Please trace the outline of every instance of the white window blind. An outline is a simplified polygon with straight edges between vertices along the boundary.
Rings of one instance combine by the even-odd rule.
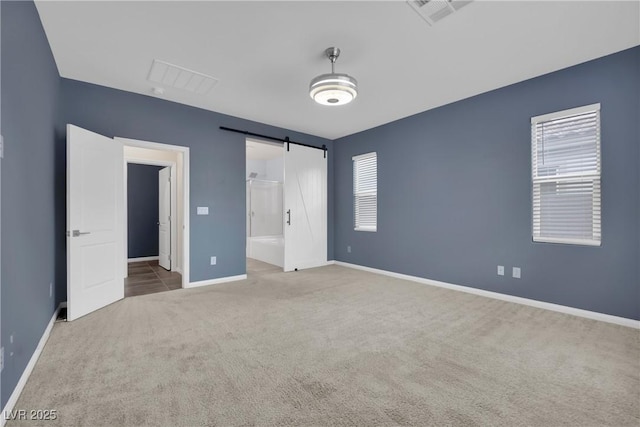
[[[377,156],[375,152],[365,154],[353,157],[354,197],[355,221],[355,230],[366,231],[377,231]]]
[[[600,145],[600,103],[587,106],[531,118],[532,138],[533,217],[533,240],[540,242],[592,245],[600,246],[601,240],[601,189],[600,180],[601,168]]]

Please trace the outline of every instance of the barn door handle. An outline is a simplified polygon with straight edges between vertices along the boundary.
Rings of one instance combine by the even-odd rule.
[[[287,212],[288,219],[287,220],[287,224],[290,225],[291,225],[291,218],[290,213],[291,215],[291,211],[290,208]]]

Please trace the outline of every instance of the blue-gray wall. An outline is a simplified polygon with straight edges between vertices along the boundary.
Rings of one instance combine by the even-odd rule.
[[[639,237],[640,207],[639,194],[640,46],[632,49],[451,104],[334,141],[335,258],[341,261],[635,319],[640,319]],[[602,247],[586,247],[532,242],[530,117],[593,103],[601,103],[602,177]],[[378,233],[354,232],[353,227],[352,156],[376,150],[378,161]],[[511,266],[522,267],[522,279],[510,278]],[[507,276],[496,276],[496,265],[506,265]]]
[[[164,167],[158,166],[128,163],[127,168],[127,213],[128,237],[127,241],[128,247],[128,258],[158,256],[159,246],[158,230],[159,210],[159,171]]]
[[[117,136],[163,143],[186,146],[190,148],[190,282],[243,274],[246,272],[245,225],[245,166],[246,160],[245,135],[219,130],[220,125],[278,137],[288,136],[293,140],[320,147],[324,144],[329,147],[328,160],[329,185],[328,259],[333,259],[333,246],[332,141],[171,102],[153,97],[136,94],[72,80],[62,79],[61,90],[63,117],[66,122],[109,137]],[[209,206],[209,216],[198,216],[195,209],[199,206]],[[210,266],[210,256],[217,256],[217,265]],[[59,283],[59,292],[63,293],[66,285]],[[59,208],[64,213],[64,205]]]
[[[35,349],[55,309],[55,295],[49,296],[49,283],[55,283],[56,270],[64,266],[56,266],[55,249],[55,232],[54,185],[57,173],[64,174],[64,170],[54,170],[56,113],[60,81],[58,72],[34,4],[30,2],[1,2],[0,4],[1,12],[1,130],[6,145],[1,174],[1,219],[2,225],[1,254],[1,344],[5,349],[5,363],[1,381],[1,406],[4,406]],[[9,343],[11,333],[14,338],[13,344]]]
[[[34,351],[58,303],[66,300],[66,123],[70,123],[107,136],[120,136],[190,147],[191,282],[245,273],[245,143],[243,135],[220,131],[218,126],[227,126],[280,137],[288,136],[293,140],[317,146],[327,145],[329,166],[328,258],[333,260],[332,141],[145,96],[60,78],[34,3],[1,1],[2,131],[6,144],[5,157],[2,163],[2,239],[1,290],[2,344],[5,348],[5,366],[2,374],[0,403],[4,406]],[[196,206],[209,206],[210,216],[195,216]],[[209,266],[209,255],[218,256],[218,266]],[[49,298],[49,283],[54,283],[54,296]],[[9,335],[14,334],[14,344],[9,344]]]
[[[640,320],[639,298],[640,258],[639,89],[640,47],[456,103],[339,140],[335,142],[149,97],[60,78],[33,2],[1,2],[1,132],[7,143],[1,171],[2,258],[1,263],[1,344],[6,348],[0,401],[3,408],[30,358],[58,302],[66,300],[65,191],[65,123],[71,123],[108,136],[121,136],[191,147],[191,281],[245,273],[245,145],[243,136],[218,130],[223,125],[329,147],[329,216],[328,257],[341,260]],[[596,248],[531,243],[529,117],[593,102],[602,102],[603,210],[603,246]],[[377,234],[353,232],[351,155],[377,150],[379,169],[379,225]],[[522,267],[522,280],[494,275],[497,264]],[[195,216],[196,206],[210,206],[210,216]],[[209,255],[218,255],[218,266],[209,266]],[[55,286],[53,298],[48,295],[51,281]],[[345,246],[351,245],[354,251],[347,255]]]

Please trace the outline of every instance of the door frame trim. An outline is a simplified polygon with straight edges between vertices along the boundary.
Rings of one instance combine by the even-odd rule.
[[[183,157],[182,183],[183,199],[182,210],[183,214],[182,253],[182,272],[182,287],[185,288],[189,285],[190,261],[190,215],[189,211],[190,195],[190,151],[189,147],[127,138],[119,137],[113,139],[122,141],[124,146],[143,148],[181,153]],[[122,233],[127,233],[125,228]]]

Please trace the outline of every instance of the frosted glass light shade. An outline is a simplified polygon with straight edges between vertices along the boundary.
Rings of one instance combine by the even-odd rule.
[[[320,104],[325,105],[343,105],[348,103],[357,97],[357,81],[352,77],[346,74],[331,73],[318,76],[311,81],[310,86],[310,97]]]

